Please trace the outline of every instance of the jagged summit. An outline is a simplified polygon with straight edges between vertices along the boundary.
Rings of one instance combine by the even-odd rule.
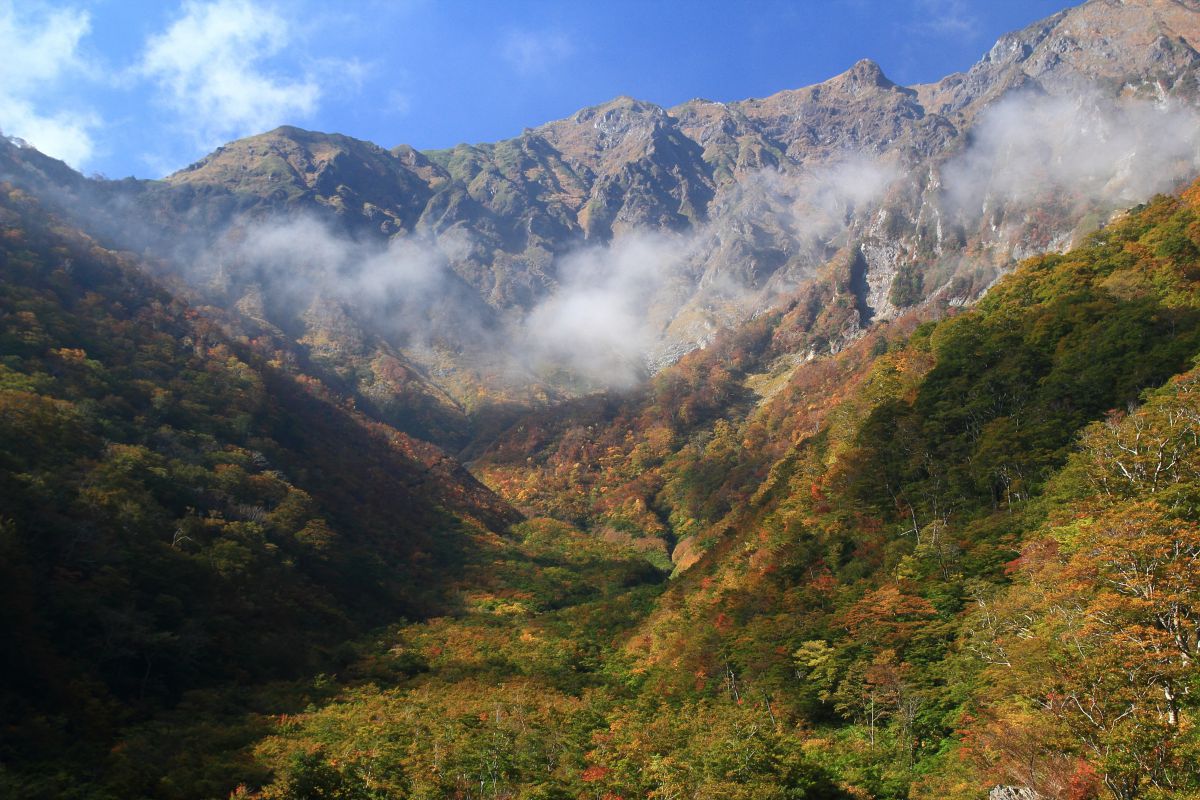
[[[1200,62],[1200,6],[1190,0],[1092,0],[1001,37],[968,72],[950,75],[938,82],[914,87],[922,104],[931,112],[947,115],[958,125],[968,125],[978,112],[1012,89],[1032,87],[1051,92],[1078,91],[1081,87],[1102,88],[1158,101],[1174,98],[1197,99],[1195,72]]]
[[[331,209],[354,227],[371,227],[390,234],[413,229],[431,193],[430,184],[440,176],[423,156],[418,158],[415,150],[394,154],[373,143],[340,134],[311,131],[292,126],[282,126],[271,131],[235,141],[221,147],[198,162],[165,178],[167,183],[182,187],[220,187],[243,197],[250,210],[284,211],[317,206]]]
[[[569,119],[576,122],[587,122],[597,117],[602,117],[617,114],[627,114],[635,116],[660,116],[664,113],[661,107],[651,102],[640,100],[628,95],[620,95],[608,101],[576,111]]]
[[[893,88],[897,85],[887,77],[878,63],[868,58],[862,58],[847,71],[833,80],[839,80],[849,86],[852,90],[860,87],[865,88],[869,87],[887,89]]]
[[[661,352],[675,356],[709,340],[714,329],[761,312],[824,270],[835,256],[853,267],[860,323],[884,319],[943,290],[968,299],[990,280],[973,276],[957,282],[967,248],[982,254],[982,271],[1007,269],[1019,256],[1069,242],[1085,212],[1065,202],[1055,207],[1044,225],[1032,225],[1038,211],[991,203],[989,220],[965,219],[947,202],[942,168],[971,146],[972,133],[984,110],[1004,97],[1074,96],[1082,85],[1097,96],[1194,107],[1200,92],[1200,8],[1193,2],[1092,0],[1001,37],[971,70],[913,88],[899,85],[872,59],[862,59],[821,83],[740,101],[693,100],[668,108],[626,94],[525,130],[511,139],[422,152],[403,144],[388,150],[348,136],[285,127],[230,143],[165,181],[166,190],[143,191],[137,202],[147,218],[164,219],[180,231],[206,220],[205,234],[232,222],[305,212],[364,236],[454,236],[453,282],[489,314],[514,324],[561,289],[564,258],[588,244],[608,244],[632,232],[688,237],[677,275],[648,289]],[[973,208],[983,208],[987,183],[965,188]],[[479,344],[453,340],[447,347],[465,353]],[[659,268],[656,255],[646,257],[649,275]],[[891,291],[901,279],[912,291]]]
[[[638,158],[652,147],[655,139],[674,124],[665,111],[658,105],[625,96],[620,96],[605,103],[582,109],[566,119],[548,123],[535,129],[534,134],[542,137],[574,161],[605,173],[612,171],[615,155],[620,162]]]

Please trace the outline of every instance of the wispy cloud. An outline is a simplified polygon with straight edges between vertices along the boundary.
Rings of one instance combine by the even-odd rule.
[[[652,307],[661,289],[682,269],[691,253],[692,240],[685,236],[649,230],[633,230],[604,246],[593,246],[568,254],[557,265],[561,285],[532,311],[524,323],[519,348],[509,357],[533,359],[533,367],[562,366],[596,384],[623,387],[632,386],[645,375],[647,357],[661,334],[662,319],[656,320]]]
[[[918,0],[916,10],[924,18],[910,27],[916,33],[938,37],[956,37],[972,39],[978,35],[981,27],[979,19],[964,0]]]
[[[412,109],[412,98],[410,94],[404,91],[397,89],[393,89],[387,93],[385,102],[382,107],[387,113],[399,115],[408,114]]]
[[[947,164],[944,171],[946,195],[953,208],[980,211],[996,201],[1023,205],[1044,201],[1053,195],[1060,204],[1073,196],[1100,201],[1112,207],[1140,202],[1157,192],[1170,190],[1176,182],[1192,176],[1200,166],[1200,113],[1185,105],[1164,107],[1149,101],[1114,102],[1100,87],[1078,90],[1071,96],[1054,97],[1032,92],[1012,93],[986,110],[973,130],[971,147]]]
[[[69,77],[87,74],[89,70],[79,51],[81,41],[90,30],[90,18],[86,11],[74,9],[48,11],[36,16],[18,13],[11,2],[0,0],[0,75],[0,129],[6,134],[25,139],[44,152],[78,166],[87,162],[94,150],[93,134],[99,123],[98,116],[87,110],[46,110],[44,98]]]
[[[552,66],[565,60],[574,54],[576,48],[570,37],[559,31],[546,30],[538,31],[521,29],[509,31],[502,40],[500,51],[502,58],[522,75],[532,75],[544,72]]]
[[[190,0],[183,5],[182,14],[166,31],[148,40],[139,71],[157,83],[163,102],[177,115],[178,121],[195,131],[197,143],[208,147],[227,139],[260,131],[315,111],[322,89],[315,78],[278,75],[269,72],[266,62],[292,44],[295,32],[285,17],[272,8],[250,0]]]
[[[342,307],[363,329],[380,335],[422,360],[431,347],[447,347],[499,374],[524,382],[532,375],[571,374],[587,385],[626,388],[639,383],[650,371],[709,339],[719,325],[770,305],[808,277],[840,247],[855,215],[866,215],[900,176],[897,169],[870,156],[847,156],[837,162],[791,175],[767,169],[749,178],[725,200],[730,204],[725,220],[703,223],[685,233],[630,226],[605,243],[588,243],[560,254],[545,269],[551,280],[526,313],[515,307],[494,316],[478,292],[461,277],[481,266],[471,238],[457,227],[438,235],[426,230],[382,241],[353,239],[312,215],[266,219],[233,231],[208,253],[179,260],[195,284],[220,286],[234,301],[258,293],[283,314],[302,316],[331,303]],[[787,258],[778,280],[745,268],[769,231],[776,231],[778,251]]]

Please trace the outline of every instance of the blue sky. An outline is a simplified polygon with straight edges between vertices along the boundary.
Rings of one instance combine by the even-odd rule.
[[[1065,0],[815,0],[737,2],[652,0],[459,2],[427,0],[62,0],[0,1],[0,131],[23,138],[85,172],[117,176],[159,177],[194,161],[223,142],[285,124],[348,134],[390,147],[403,142],[425,149],[498,139],[624,93],[667,106],[695,97],[735,101],[811,84],[841,72],[862,57],[874,58],[897,83],[921,83],[970,66],[1001,36],[1069,5]]]

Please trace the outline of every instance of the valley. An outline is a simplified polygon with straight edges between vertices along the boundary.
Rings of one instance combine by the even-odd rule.
[[[1200,797],[1200,671],[1200,104],[1200,8],[1181,0],[1092,0],[1005,36],[971,69],[929,85],[897,86],[869,59],[818,85],[728,104],[696,100],[669,109],[623,96],[503,141],[422,152],[287,126],[235,141],[160,181],[89,179],[20,141],[0,139],[0,587],[5,608],[0,793],[21,798],[754,798],[981,798],[1000,786],[1031,799]]]

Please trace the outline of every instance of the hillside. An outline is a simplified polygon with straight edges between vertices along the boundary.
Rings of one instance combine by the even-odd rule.
[[[423,152],[286,126],[229,143],[163,181],[89,179],[19,141],[0,138],[0,609],[0,796],[33,799],[454,800],[851,800],[1159,800],[1200,797],[1200,1],[1091,0],[1002,37],[972,68],[931,84],[899,86],[868,58],[822,83],[735,102],[691,101],[667,108],[624,95],[501,141]]]
[[[744,351],[787,332],[784,315],[762,322],[722,345],[664,371],[644,396],[583,404],[554,418],[531,414],[481,464],[496,486],[528,511],[575,519],[609,543],[657,558],[663,543],[642,547],[635,529],[692,542],[689,566],[640,612],[626,618],[630,595],[619,594],[589,611],[524,609],[509,620],[458,620],[397,631],[379,645],[430,659],[432,672],[396,687],[358,684],[327,706],[287,722],[257,750],[277,775],[262,797],[291,797],[323,762],[340,786],[403,786],[414,795],[465,793],[476,780],[485,796],[889,797],[974,798],[996,783],[1028,788],[1042,797],[1184,797],[1195,791],[1195,603],[1197,414],[1194,365],[1200,346],[1199,217],[1193,189],[1186,201],[1164,196],[1124,217],[1072,252],[1030,259],[988,293],[978,308],[938,321],[897,320],[831,360],[800,365],[767,402],[752,402],[756,374]],[[580,688],[566,690],[545,651],[598,643],[605,660]],[[481,625],[518,655],[482,663]],[[428,726],[429,708],[455,715],[453,725]],[[614,629],[592,626],[615,615],[630,621]]]
[[[5,223],[9,293],[6,436],[32,437],[38,448],[6,447],[6,606],[26,609],[8,637],[23,644],[6,685],[23,688],[50,674],[46,696],[24,690],[7,698],[6,789],[17,796],[277,797],[550,797],[597,796],[973,798],[995,783],[1031,788],[1044,797],[1180,797],[1194,791],[1197,514],[1195,359],[1200,350],[1200,215],[1196,189],[1137,208],[1069,253],[1029,259],[973,308],[933,320],[898,318],[831,358],[807,361],[773,377],[761,369],[794,335],[799,307],[760,320],[662,372],[643,394],[594,400],[519,420],[478,463],[499,491],[534,517],[496,539],[505,511],[426,484],[413,495],[414,467],[355,421],[214,334],[198,340],[200,321],[140,278],[76,233],[45,230],[29,200],[9,191]],[[221,414],[197,387],[176,401],[174,380],[219,392]],[[459,503],[435,512],[421,498],[441,491]],[[446,615],[405,625],[397,613]],[[662,582],[672,544],[678,578]],[[306,653],[309,661],[272,662],[278,653]],[[368,635],[355,620],[394,623]],[[100,615],[94,629],[78,609]]]
[[[377,625],[444,612],[457,602],[451,588],[465,563],[500,544],[496,536],[519,516],[436,450],[349,410],[316,381],[266,358],[251,341],[228,338],[219,327],[154,283],[130,254],[111,252],[51,216],[21,191],[5,185],[0,196],[0,262],[4,291],[0,299],[0,455],[5,625],[3,762],[91,758],[124,725],[175,704],[187,690],[308,675],[332,665],[343,642]]]

